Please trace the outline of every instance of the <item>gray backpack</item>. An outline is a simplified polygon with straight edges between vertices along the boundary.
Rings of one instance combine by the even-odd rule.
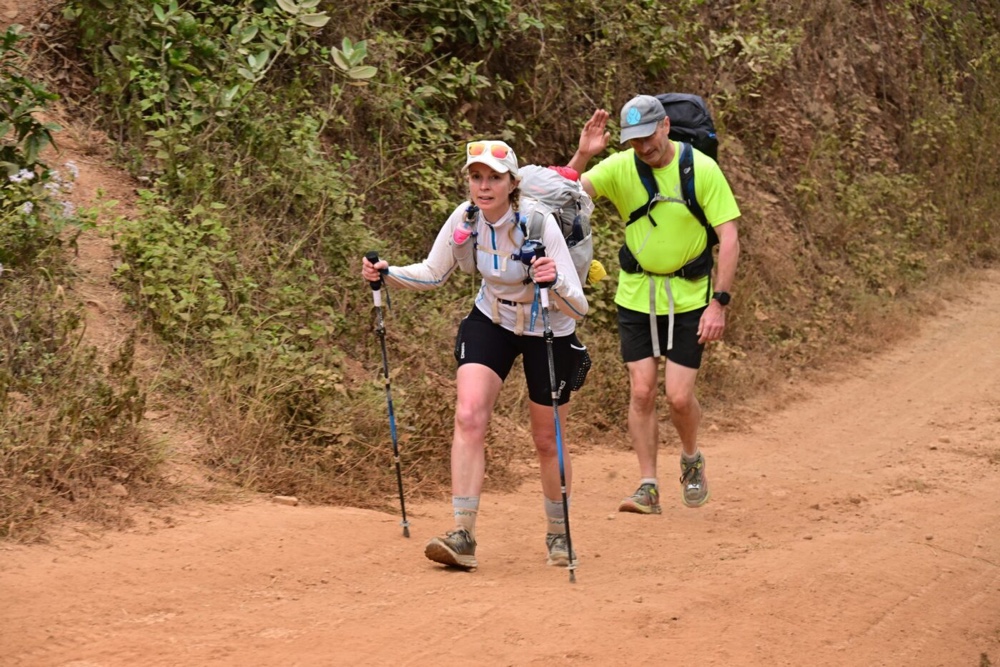
[[[586,286],[593,259],[593,244],[590,221],[594,208],[593,202],[578,180],[571,180],[552,169],[536,165],[528,165],[520,169],[521,180],[520,185],[521,192],[519,213],[525,226],[526,238],[540,241],[542,234],[542,225],[547,214],[552,213],[558,223],[568,246],[582,286]]]

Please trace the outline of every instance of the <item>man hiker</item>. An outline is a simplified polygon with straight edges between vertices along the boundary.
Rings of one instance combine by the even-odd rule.
[[[684,144],[670,139],[670,120],[658,98],[639,94],[622,107],[620,142],[630,147],[604,159],[586,172],[587,162],[606,148],[611,135],[606,129],[609,112],[598,109],[584,125],[577,150],[568,166],[582,173],[582,185],[591,198],[608,197],[626,223],[626,243],[620,254],[622,263],[616,295],[621,353],[629,371],[630,386],[628,433],[638,459],[640,479],[637,491],[620,503],[619,511],[657,514],[661,512],[657,466],[658,424],[656,409],[660,356],[666,356],[664,378],[671,419],[681,441],[681,499],[687,507],[700,507],[710,498],[704,455],[699,449],[698,430],[703,414],[694,390],[705,343],[722,339],[739,255],[739,241],[736,220],[741,213],[722,170],[711,157],[692,149],[695,197],[707,220],[704,226],[685,203],[679,164]],[[639,175],[640,161],[651,168],[658,194],[653,198]],[[714,230],[719,242],[718,265],[713,277],[708,225]]]

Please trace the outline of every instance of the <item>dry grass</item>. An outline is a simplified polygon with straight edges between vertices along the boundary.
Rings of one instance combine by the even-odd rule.
[[[963,91],[976,115],[957,124],[953,91],[936,88],[934,71],[921,80],[924,61],[909,20],[888,10],[832,0],[815,9],[776,1],[761,10],[776,22],[803,26],[804,36],[789,63],[744,97],[750,83],[702,91],[715,102],[722,132],[720,159],[744,212],[740,224],[743,252],[725,344],[710,346],[698,387],[711,424],[739,429],[758,413],[794,401],[798,379],[821,380],[912,335],[959,283],[970,264],[997,261],[996,221],[986,213],[997,210],[998,112],[988,90]],[[341,340],[319,339],[312,366],[274,368],[270,350],[255,350],[257,364],[206,370],[201,349],[174,348],[172,376],[162,378],[164,396],[205,434],[192,455],[224,479],[255,490],[294,495],[310,500],[390,509],[396,507],[396,482],[378,342],[371,333],[370,296],[360,281],[339,286],[334,311],[350,321],[351,332]],[[114,522],[122,504],[108,490],[127,479],[130,499],[159,488],[154,480],[159,453],[143,439],[141,411],[118,413],[119,430],[91,436],[81,424],[66,442],[53,442],[44,426],[65,418],[59,406],[92,394],[113,404],[140,400],[143,391],[71,346],[58,352],[68,365],[53,383],[5,393],[3,433],[18,434],[1,450],[0,517],[20,517],[7,534],[34,535],[45,514],[66,503]],[[398,294],[387,334],[398,437],[407,494],[446,495],[454,396],[451,344],[458,319],[468,310],[472,288],[467,280],[430,294]],[[722,64],[733,66],[724,79],[746,74],[743,59],[702,64],[694,54],[685,77],[643,79],[643,65],[624,59],[595,63],[599,49],[576,53],[593,26],[565,42],[550,40],[546,62],[533,62],[531,40],[520,40],[517,53],[495,55],[483,65],[487,75],[519,81],[522,67],[565,108],[551,120],[528,116],[532,104],[490,106],[477,99],[470,121],[506,113],[534,142],[532,160],[558,162],[593,106],[614,107],[633,93],[633,86],[690,87],[692,81],[716,82]],[[439,171],[442,165],[408,164],[401,148],[367,144],[369,130],[390,143],[410,138],[399,133],[399,118],[363,120],[384,104],[371,89],[358,89],[347,130],[324,138],[336,150],[340,140],[361,158],[351,173],[356,191],[369,193],[367,228],[338,230],[348,242],[381,234],[389,246],[427,244],[439,224],[421,211],[394,211],[400,193],[381,195],[405,168]],[[605,302],[580,329],[595,364],[586,385],[574,399],[566,437],[574,448],[584,443],[624,447],[629,381],[619,357],[610,279],[591,295]],[[501,393],[487,446],[489,487],[504,490],[524,480],[526,462],[533,458],[522,377],[515,370]],[[54,44],[51,31],[39,44],[58,56],[46,65],[67,92],[66,109],[84,119],[102,115],[81,66],[68,66],[67,44]],[[239,221],[241,238],[259,247],[261,268],[278,236],[312,239],[312,226],[297,230],[289,220],[265,229],[250,216]],[[715,27],[752,33],[762,25],[750,20]],[[613,230],[618,220],[603,207],[593,223]],[[616,243],[596,250],[613,271]],[[366,30],[380,30],[372,10],[364,12]],[[483,120],[475,131],[494,132],[501,122]],[[104,384],[79,383],[83,368]],[[981,74],[975,85],[997,87],[997,81]],[[336,363],[337,382],[321,384]],[[301,245],[281,256],[285,269]],[[927,124],[927,118],[947,117],[952,124]],[[335,282],[329,266],[316,273]],[[629,79],[607,73],[633,71]],[[661,429],[669,444],[673,430]]]

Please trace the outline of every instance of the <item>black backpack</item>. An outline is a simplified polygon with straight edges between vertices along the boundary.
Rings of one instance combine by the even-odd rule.
[[[713,265],[712,248],[720,242],[714,229],[709,223],[696,197],[692,146],[717,161],[718,144],[714,123],[706,104],[700,96],[682,93],[668,93],[655,96],[663,106],[670,123],[669,139],[682,142],[679,165],[682,196],[690,211],[706,229],[707,239],[706,249],[701,255],[679,270],[676,275],[688,278],[696,278],[709,274]],[[648,201],[630,214],[626,226],[649,214],[655,204],[661,200],[651,167],[635,156],[635,164],[639,177],[648,194]],[[623,245],[620,255],[624,269],[635,268],[635,272],[642,270],[633,256],[629,262],[630,251]],[[656,227],[656,222],[649,216],[650,223]]]
[[[668,93],[655,96],[661,103],[671,124],[669,135],[671,139],[688,143],[717,162],[718,143],[714,124],[705,101],[698,95],[679,93]]]

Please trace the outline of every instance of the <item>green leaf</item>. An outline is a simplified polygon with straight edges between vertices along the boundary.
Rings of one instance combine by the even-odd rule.
[[[126,56],[125,47],[119,44],[113,44],[108,49],[114,58],[120,62],[124,62]]]
[[[179,68],[195,76],[201,76],[202,74],[201,70],[187,62],[180,62],[176,63]]]
[[[311,27],[320,28],[326,25],[329,21],[330,17],[324,13],[319,13],[317,14],[304,14],[299,16],[298,18],[300,22]]]
[[[350,65],[345,57],[341,51],[334,47],[330,50],[335,64],[339,69],[346,71],[350,69]]]
[[[270,55],[270,51],[264,50],[255,55],[249,56],[247,60],[252,70],[259,71],[263,69],[267,63]]]
[[[281,9],[290,14],[297,15],[299,11],[299,7],[295,3],[290,0],[277,0],[277,3]]]
[[[247,27],[242,33],[240,37],[240,43],[245,44],[251,41],[256,37],[259,32],[259,26],[253,25]]]
[[[153,11],[156,17],[161,23],[166,21],[166,15],[162,7],[157,4],[153,4]]]
[[[347,75],[353,79],[369,79],[375,76],[377,69],[372,66],[356,66],[347,71]]]
[[[205,121],[209,116],[204,111],[200,110],[194,110],[191,114],[191,125],[195,127]]]

